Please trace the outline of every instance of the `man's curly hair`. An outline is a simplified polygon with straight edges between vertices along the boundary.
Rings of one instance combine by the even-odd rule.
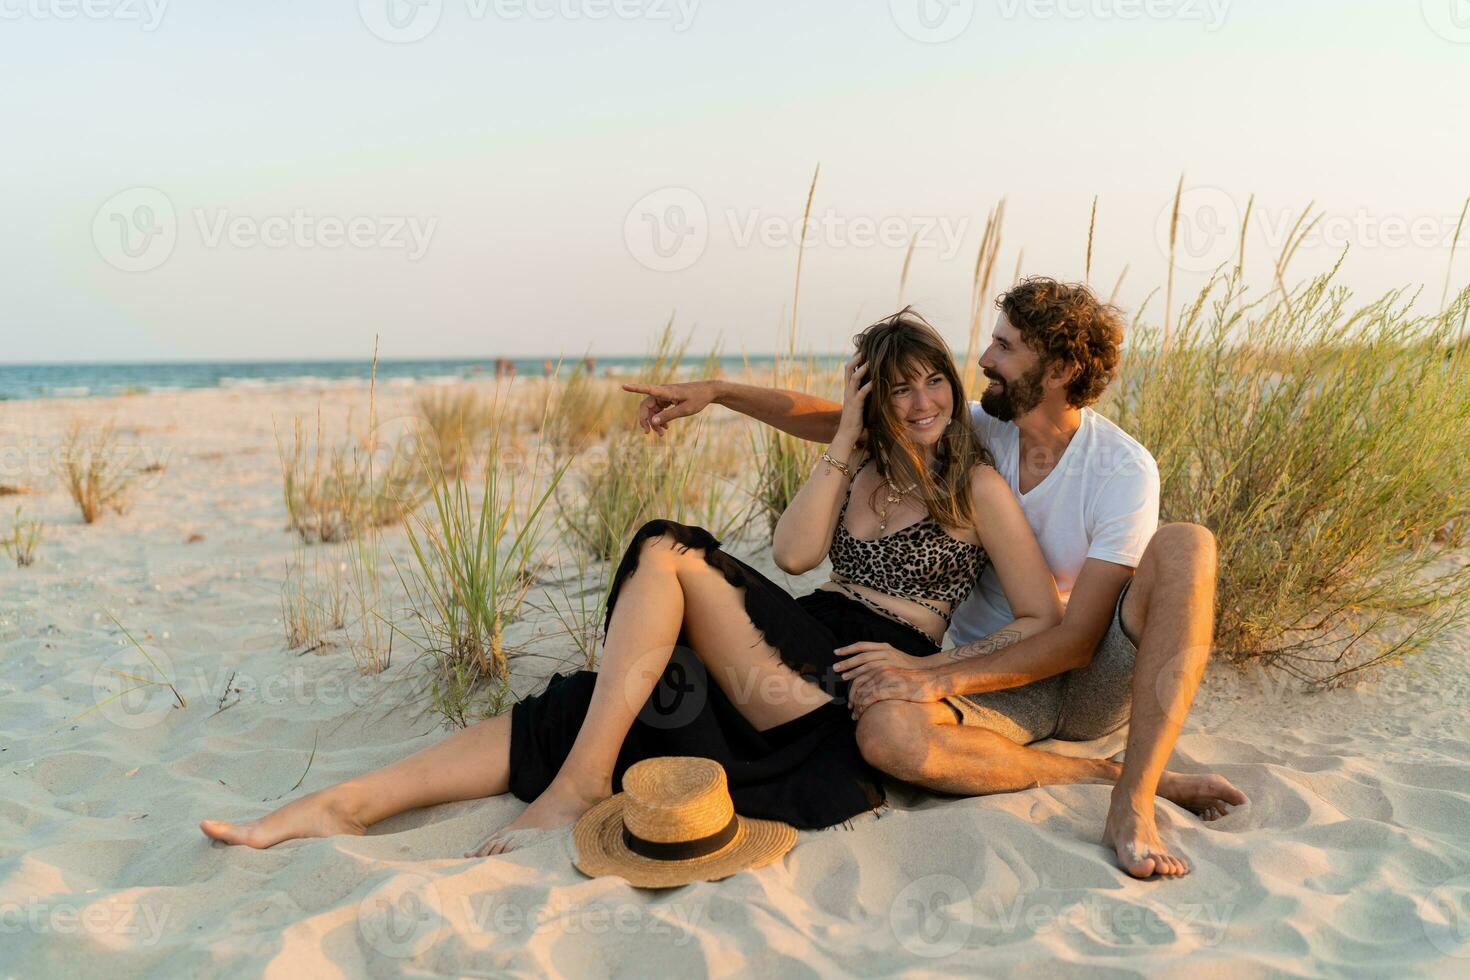
[[[1117,307],[1103,302],[1085,285],[1062,283],[1048,277],[1032,276],[1025,279],[997,298],[996,305],[1021,334],[1026,344],[1038,353],[1043,367],[1059,364],[1075,365],[1078,371],[1066,388],[1068,403],[1079,409],[1096,402],[1116,374],[1123,337],[1122,313]]]

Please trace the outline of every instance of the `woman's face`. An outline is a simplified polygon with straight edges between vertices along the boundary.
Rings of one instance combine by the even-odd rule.
[[[932,446],[939,443],[952,416],[954,397],[952,387],[944,374],[928,365],[910,365],[906,375],[895,381],[889,397],[895,415],[911,440],[917,445]]]

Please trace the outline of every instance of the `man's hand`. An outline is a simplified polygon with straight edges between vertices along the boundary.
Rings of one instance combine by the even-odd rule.
[[[854,719],[858,719],[871,705],[884,700],[899,700],[923,703],[940,701],[944,695],[932,670],[905,668],[884,664],[880,664],[858,681],[851,685],[849,693],[849,705]]]
[[[912,669],[924,669],[935,665],[925,659],[907,654],[886,643],[864,641],[837,648],[834,652],[837,656],[845,658],[835,666],[836,672],[854,684],[863,677],[875,672],[882,666],[888,666]]]
[[[627,392],[646,395],[639,406],[638,421],[642,430],[662,437],[670,420],[696,415],[714,401],[718,394],[718,383],[711,380],[700,380],[688,382],[660,385],[626,383],[621,386]]]

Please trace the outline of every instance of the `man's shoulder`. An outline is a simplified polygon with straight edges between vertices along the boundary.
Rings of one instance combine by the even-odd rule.
[[[1159,477],[1156,460],[1144,445],[1114,422],[1091,408],[1083,408],[1084,417],[1090,428],[1090,443],[1088,449],[1089,467],[1105,477],[1121,473],[1130,473],[1157,481]]]

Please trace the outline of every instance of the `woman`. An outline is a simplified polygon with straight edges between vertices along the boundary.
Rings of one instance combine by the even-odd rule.
[[[1013,494],[990,464],[968,421],[963,388],[945,343],[921,317],[907,309],[864,330],[845,372],[845,396],[838,434],[775,528],[774,559],[786,572],[803,573],[832,557],[832,579],[799,600],[731,555],[706,530],[655,520],[637,532],[613,579],[600,669],[552,678],[546,691],[388,767],[304,797],[249,825],[207,820],[200,827],[212,838],[261,848],[296,837],[361,834],[373,823],[411,808],[513,792],[531,806],[467,857],[503,853],[525,840],[527,832],[565,826],[617,788],[625,769],[645,757],[694,754],[723,764],[737,812],[809,828],[832,825],[882,803],[881,785],[858,751],[837,649],[866,640],[889,644],[917,664],[938,650],[954,606],[970,592],[988,560],[993,560],[1021,634],[1030,635],[1060,622],[1061,605],[1043,556]]]

